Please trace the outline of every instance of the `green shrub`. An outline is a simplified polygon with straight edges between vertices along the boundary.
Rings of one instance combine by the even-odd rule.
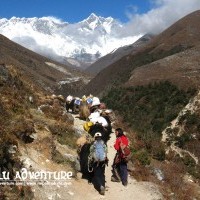
[[[186,154],[182,159],[182,160],[185,165],[187,169],[187,172],[195,178],[198,179],[200,179],[200,167],[190,155]]]
[[[179,148],[183,148],[187,142],[188,142],[192,139],[191,134],[185,133],[184,133],[180,136],[175,137],[175,142],[176,140],[175,145],[178,146]]]
[[[162,130],[176,117],[179,112],[188,102],[191,96],[186,92],[180,90],[175,86],[168,82],[159,83],[151,84],[147,86],[143,86],[124,88],[113,88],[107,95],[103,97],[103,101],[111,108],[118,111],[135,131],[142,133],[152,131],[157,135],[161,136]]]
[[[150,154],[155,151],[156,147],[152,144],[155,138],[160,141],[162,135],[162,131],[168,126],[170,125],[171,121],[175,119],[181,110],[188,102],[194,92],[187,91],[183,91],[179,89],[174,85],[166,81],[162,82],[146,85],[148,86],[141,86],[124,88],[122,87],[112,88],[102,99],[107,105],[109,107],[118,112],[132,129],[137,133],[138,138],[144,142],[147,150]],[[154,153],[154,157],[160,160],[164,159],[165,156],[164,151],[161,151],[157,154]],[[190,117],[188,124],[196,123],[195,119]],[[176,133],[172,129],[169,134],[175,138]],[[180,146],[182,141],[180,141]]]
[[[156,146],[153,148],[153,158],[160,161],[164,161],[166,156],[165,154],[165,150],[164,145],[161,144]]]
[[[188,167],[195,167],[196,166],[196,162],[195,161],[190,155],[186,154],[182,159],[183,159],[183,163]]]
[[[199,115],[198,117],[195,113],[193,114],[187,115],[186,120],[186,126],[188,127],[193,125],[200,124],[199,119]]]
[[[136,154],[136,157],[141,164],[145,166],[145,165],[149,165],[151,162],[150,157],[148,153],[145,149],[141,149],[143,150],[139,150]]]

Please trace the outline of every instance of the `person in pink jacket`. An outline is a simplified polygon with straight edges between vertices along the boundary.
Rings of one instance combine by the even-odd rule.
[[[114,147],[117,152],[115,156],[114,161],[112,166],[113,168],[112,170],[113,174],[111,178],[111,181],[116,182],[120,182],[121,179],[123,185],[127,187],[128,181],[127,182],[128,176],[127,163],[123,158],[123,154],[121,150],[120,145],[121,143],[127,146],[128,146],[129,142],[127,137],[124,134],[122,129],[121,128],[117,128],[115,131],[116,136],[116,140],[114,146]]]

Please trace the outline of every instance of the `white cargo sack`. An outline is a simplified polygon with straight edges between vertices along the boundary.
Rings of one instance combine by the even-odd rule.
[[[97,118],[97,123],[101,124],[103,127],[107,127],[108,125],[108,123],[105,118],[100,116],[100,117]]]
[[[67,96],[66,100],[67,102],[71,102],[73,98],[70,94],[69,96]]]
[[[98,97],[93,97],[93,101],[91,106],[96,106],[100,105],[100,101]]]
[[[100,117],[100,113],[98,112],[93,112],[95,113],[91,113],[88,118],[89,118],[89,120],[95,124],[96,123],[98,118]]]

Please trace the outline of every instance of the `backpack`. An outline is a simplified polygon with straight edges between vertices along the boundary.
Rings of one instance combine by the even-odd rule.
[[[94,162],[101,162],[106,160],[107,154],[107,149],[105,144],[103,140],[96,140],[92,145],[90,148],[90,152],[92,159],[93,157]]]
[[[124,161],[128,162],[129,158],[130,160],[131,155],[131,151],[129,145],[126,145],[122,143],[122,140],[120,144],[121,157]]]

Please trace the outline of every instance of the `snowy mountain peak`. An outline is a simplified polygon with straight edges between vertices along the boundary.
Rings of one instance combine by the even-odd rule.
[[[99,16],[98,16],[93,13],[88,17],[88,18],[80,22],[81,25],[83,29],[84,28],[85,28],[89,30],[94,31],[96,29],[100,31],[104,34],[106,34],[103,32],[105,32],[109,33],[113,24],[115,23],[115,20],[111,17],[106,18]],[[118,23],[117,23],[118,25],[120,24]]]
[[[6,19],[4,18],[0,19],[0,34],[1,34],[16,42],[25,47],[38,53],[56,60],[61,62],[68,58],[72,58],[90,64],[95,61],[99,58],[109,53],[114,49],[118,48],[122,46],[134,43],[138,38],[133,36],[121,36],[120,32],[124,31],[121,23],[111,17],[105,18],[92,13],[89,17],[82,21],[77,23],[71,24],[61,21],[61,20],[51,16],[39,18],[36,17],[32,18],[24,18],[13,17],[10,19]]]
[[[62,20],[59,19],[51,16],[49,16],[38,18],[37,17],[27,18],[23,17],[21,18],[13,16],[14,17],[12,17],[9,19],[4,18],[0,19],[0,20],[4,20],[6,19],[7,21],[16,22],[20,22],[24,23],[34,21],[49,21],[59,24],[63,23]],[[66,23],[65,21],[64,23]]]
[[[99,20],[99,18],[96,14],[92,13],[90,15],[86,20],[88,23],[95,22],[93,21]]]

